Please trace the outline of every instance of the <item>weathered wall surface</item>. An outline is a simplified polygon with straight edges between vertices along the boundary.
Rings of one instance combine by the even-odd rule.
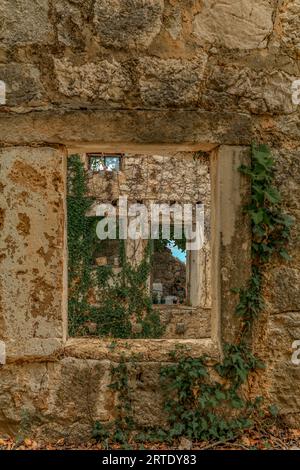
[[[21,158],[17,148],[2,150],[0,177],[2,185],[10,182],[10,189],[1,187],[1,209],[9,209],[10,219],[1,211],[1,279],[7,289],[1,301],[5,308],[0,317],[1,337],[14,341],[19,333],[18,354],[11,353],[11,362],[21,353],[33,360],[24,364],[8,364],[0,369],[1,431],[16,431],[26,423],[22,417],[27,408],[36,428],[66,433],[87,428],[86,403],[81,402],[86,385],[86,361],[92,366],[95,383],[90,389],[94,398],[92,414],[107,419],[106,409],[113,410],[111,397],[102,387],[108,380],[106,365],[89,350],[84,357],[75,359],[76,349],[68,349],[66,360],[45,361],[52,347],[43,354],[39,345],[35,354],[25,352],[25,345],[41,337],[62,339],[61,315],[62,269],[58,253],[63,251],[62,233],[58,233],[63,215],[62,186],[52,175],[62,166],[60,151],[48,149],[59,144],[74,148],[90,147],[122,151],[123,146],[179,145],[180,150],[211,149],[219,145],[248,146],[254,140],[265,142],[273,148],[278,168],[278,181],[284,193],[284,201],[296,220],[291,250],[294,257],[291,263],[275,262],[265,271],[265,293],[267,307],[256,334],[257,350],[268,366],[257,382],[278,406],[294,425],[300,422],[300,405],[297,393],[300,377],[299,366],[291,365],[292,341],[300,338],[299,259],[299,107],[291,101],[291,82],[299,77],[300,45],[299,21],[300,5],[298,0],[252,0],[215,2],[211,0],[85,0],[81,1],[61,0],[0,0],[0,79],[7,83],[7,105],[0,107],[0,143],[4,145],[43,145],[47,149],[23,148]],[[222,165],[212,176],[226,189],[234,188],[235,193],[223,201],[221,245],[223,255],[213,267],[221,273],[219,302],[221,306],[223,339],[232,338],[232,310],[235,300],[229,289],[246,279],[248,270],[247,224],[240,209],[244,198],[238,194],[247,185],[236,179],[236,166],[232,164],[232,172],[226,170],[227,182],[221,179]],[[45,289],[39,290],[27,320],[28,303],[25,298],[34,276],[19,272],[33,267],[40,270]],[[18,213],[35,218],[40,225],[36,239],[30,231],[28,247],[20,231],[26,228],[26,218],[19,220]],[[29,176],[26,183],[19,181],[27,164],[41,176]],[[54,247],[51,270],[45,267],[51,244],[44,233],[53,238]],[[228,228],[224,220],[234,207],[236,231]],[[231,157],[230,147],[222,147],[218,157],[224,162]],[[9,180],[9,173],[17,161],[22,164],[13,181]],[[16,201],[17,192],[29,192],[28,203]],[[152,399],[154,386],[148,385],[141,396]],[[17,240],[16,252],[5,240],[10,236]],[[139,416],[151,420],[151,413],[143,414],[146,407],[140,406]],[[58,293],[54,299],[46,296],[48,287]],[[18,268],[18,260],[21,256],[29,267]],[[14,276],[14,284],[8,282],[7,272]],[[154,362],[146,353],[145,362]],[[16,311],[21,324],[15,323]],[[34,189],[27,190],[28,180]],[[217,237],[212,247],[219,246]]]
[[[275,142],[296,142],[299,137],[298,120],[299,110],[291,99],[291,84],[299,75],[299,26],[298,21],[300,6],[298,0],[253,0],[214,2],[210,0],[117,0],[88,0],[77,2],[70,0],[34,0],[15,1],[0,0],[0,13],[4,19],[0,27],[0,78],[7,83],[7,106],[0,109],[2,131],[0,139],[12,142],[49,141],[53,142],[68,141],[79,145],[82,141],[173,142],[176,128],[179,142],[202,143],[248,144],[253,138],[263,138]],[[33,126],[30,136],[23,130]]]
[[[300,148],[293,150],[274,149],[274,155],[276,159],[277,173],[276,178],[278,186],[281,192],[286,209],[294,218],[295,224],[292,230],[292,237],[289,249],[292,260],[288,263],[283,263],[279,257],[269,266],[264,275],[264,290],[266,306],[264,314],[256,329],[255,340],[257,351],[267,362],[264,386],[265,393],[270,395],[270,399],[278,404],[278,408],[292,426],[299,426],[299,410],[300,404],[297,390],[300,378],[300,366],[292,363],[292,354],[296,351],[292,347],[294,341],[300,339],[300,250],[299,237],[300,209],[299,203],[300,199]]]
[[[2,149],[0,153],[0,178],[1,192],[0,196],[1,218],[0,257],[1,262],[0,281],[0,322],[1,326],[0,337],[6,343],[7,353],[10,357],[23,358],[27,356],[46,356],[61,348],[66,335],[66,287],[63,257],[66,253],[65,238],[65,161],[65,155],[63,151],[50,148],[37,148],[19,147]]]
[[[168,361],[170,352],[174,350],[176,340],[160,340],[155,342],[150,340],[136,341],[132,346],[126,341],[119,341],[115,351],[111,351],[111,341],[104,341],[97,339],[71,339],[64,352],[64,357],[52,362],[33,362],[18,364],[9,364],[1,369],[0,420],[0,433],[16,434],[22,437],[32,434],[47,440],[63,438],[70,441],[90,439],[95,419],[105,423],[113,419],[116,415],[117,395],[109,386],[111,382],[111,367],[117,365],[121,354],[131,362],[133,353],[138,359],[135,364],[131,364],[129,377],[133,392],[133,408],[138,425],[163,425],[164,418],[158,384],[161,363]],[[217,351],[212,349],[208,341],[187,340],[186,346],[191,349],[191,354],[196,357],[209,351],[217,358]]]
[[[127,196],[130,201],[142,201],[146,205],[150,202],[164,203],[204,203],[209,219],[210,199],[210,181],[209,156],[198,155],[194,152],[162,152],[155,154],[125,154],[122,159],[121,170],[117,172],[89,173],[88,185],[89,195],[104,202],[117,200],[121,196]],[[87,170],[88,168],[88,158],[83,156]]]

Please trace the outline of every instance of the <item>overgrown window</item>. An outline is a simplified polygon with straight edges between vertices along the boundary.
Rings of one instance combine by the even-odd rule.
[[[88,154],[89,170],[95,173],[104,172],[106,171],[111,172],[116,171],[116,172],[120,171],[121,167],[121,161],[122,155],[116,154]]]
[[[69,332],[71,336],[90,335],[118,338],[193,338],[209,336],[210,294],[210,248],[208,231],[203,248],[194,250],[186,239],[186,221],[193,220],[197,204],[201,199],[205,205],[208,228],[210,209],[210,182],[208,159],[193,152],[181,152],[170,155],[143,155],[108,153],[86,153],[70,156],[68,160],[68,228],[69,276]],[[187,211],[188,219],[182,222],[187,206],[191,207],[192,212]],[[166,216],[169,230],[161,230]],[[108,222],[111,218],[116,234]],[[161,231],[157,240],[156,230]]]

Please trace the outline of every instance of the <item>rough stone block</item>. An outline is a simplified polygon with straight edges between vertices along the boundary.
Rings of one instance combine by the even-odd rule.
[[[1,368],[0,381],[1,386],[0,405],[0,434],[16,434],[24,438],[33,435],[47,440],[63,438],[80,442],[91,437],[94,421],[99,420],[104,422],[112,418],[114,407],[114,393],[107,387],[111,381],[110,375],[111,365],[108,361],[83,360],[71,358],[66,358],[59,362],[53,363],[41,363],[13,364],[7,365]]]
[[[135,48],[146,49],[160,32],[164,2],[164,0],[96,0],[94,8],[94,21],[96,32],[98,33],[100,42],[104,47],[112,47],[120,49]]]
[[[85,47],[87,38],[90,33],[90,24],[89,17],[92,6],[92,0],[82,0],[78,1],[62,0],[56,0],[53,4],[53,9],[54,7],[58,42],[66,46]]]
[[[140,59],[138,68],[140,89],[141,97],[144,105],[149,106],[156,106],[160,107],[173,106],[177,107],[182,106],[194,106],[198,103],[200,95],[203,77],[207,60],[207,55],[201,52],[195,60],[146,58]]]
[[[74,65],[66,59],[54,59],[56,75],[59,86],[60,93],[69,98],[77,97],[82,101],[102,101],[106,103],[118,103],[124,100],[127,92],[129,92],[132,86],[132,82],[130,77],[121,64],[114,60],[110,61],[105,60],[95,63],[88,63],[81,65]]]
[[[282,266],[270,270],[270,275],[267,276],[265,290],[265,295],[268,302],[268,307],[271,313],[278,313],[290,311],[300,311],[300,273],[299,269],[295,269],[288,266]]]
[[[226,0],[222,2],[216,2],[213,0],[203,0],[200,12],[195,16],[194,23],[194,33],[201,42],[203,44],[207,43],[231,49],[253,49],[266,47],[268,37],[272,31],[273,27],[272,17],[274,9],[274,2],[267,0]]]
[[[6,106],[21,106],[25,108],[29,106],[39,106],[45,103],[45,92],[40,80],[40,71],[34,66],[25,64],[11,63],[10,64],[0,65],[0,76],[6,85]]]
[[[65,178],[65,156],[63,151],[50,148],[13,147],[0,150],[0,182],[2,190],[0,195],[1,221],[0,258],[1,262],[0,279],[0,317],[3,328],[0,333],[1,339],[7,342],[7,357],[43,356],[53,353],[65,336],[66,310],[65,247],[65,204],[64,200]]]
[[[254,114],[263,115],[267,113],[278,114],[289,114],[297,111],[297,106],[291,102],[291,89],[293,78],[290,74],[277,70],[270,71],[263,67],[257,70],[246,67],[240,67],[236,65],[229,65],[227,66],[217,66],[212,69],[210,75],[211,78],[204,93],[206,102],[211,102],[215,108],[224,109],[225,106],[229,109],[236,109],[237,106],[242,109]]]
[[[299,56],[300,54],[300,33],[299,26],[300,4],[299,0],[284,0],[281,5],[279,13],[279,20],[278,18],[280,37],[283,45],[292,50]]]
[[[0,42],[10,45],[19,45],[35,43],[36,44],[46,44],[52,42],[54,38],[53,28],[49,20],[49,5],[48,0],[14,0],[13,2],[10,0],[0,0],[0,16],[1,20],[0,27]]]

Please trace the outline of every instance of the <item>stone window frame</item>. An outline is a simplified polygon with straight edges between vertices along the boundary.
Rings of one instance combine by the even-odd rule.
[[[205,144],[163,144],[135,143],[131,133],[128,137],[128,144],[120,143],[119,148],[129,153],[168,151],[209,151],[211,158],[212,204],[211,216],[212,238],[211,242],[212,256],[212,299],[211,334],[209,338],[199,339],[166,339],[116,340],[117,347],[112,350],[110,340],[86,338],[68,338],[67,325],[67,261],[66,170],[67,154],[81,153],[83,146],[86,151],[94,151],[96,146],[109,151],[118,149],[117,132],[115,141],[109,143],[105,138],[93,141],[95,134],[90,135],[90,144],[83,145],[80,138],[71,145],[62,137],[59,143],[34,145],[28,139],[28,144],[12,142],[6,137],[8,144],[0,150],[1,155],[9,166],[18,163],[27,168],[36,168],[45,172],[47,187],[51,190],[52,218],[48,223],[48,199],[38,197],[38,205],[35,207],[34,197],[37,192],[31,192],[36,227],[43,231],[47,221],[46,231],[56,232],[55,245],[55,258],[50,271],[43,269],[47,276],[51,276],[59,286],[56,292],[54,306],[55,310],[47,317],[41,312],[39,316],[44,326],[42,333],[36,337],[30,336],[25,328],[18,327],[19,317],[27,318],[27,304],[22,305],[22,312],[17,311],[18,303],[10,305],[9,309],[3,309],[1,320],[4,325],[2,336],[6,344],[7,362],[26,361],[56,361],[60,355],[87,358],[118,360],[122,354],[129,358],[133,353],[141,355],[141,360],[150,361],[164,361],[169,359],[169,352],[174,349],[175,344],[188,346],[191,355],[207,354],[218,358],[222,351],[222,342],[234,342],[238,321],[234,316],[234,311],[237,301],[237,295],[232,292],[232,288],[243,286],[248,279],[251,271],[251,228],[250,221],[243,209],[250,196],[250,180],[238,171],[241,164],[249,162],[250,156],[249,146],[244,146]],[[6,257],[2,264],[5,275],[14,276],[19,268],[14,257]],[[19,235],[18,242],[26,262],[30,262],[30,251],[25,238]],[[34,315],[29,315],[30,329],[34,328],[37,323]],[[46,141],[58,141],[57,133],[52,135],[49,131]],[[38,249],[36,232],[32,230],[30,236]],[[24,287],[31,281],[30,275],[24,272]],[[13,203],[11,207],[13,218],[20,207]],[[10,282],[12,298],[14,289],[17,293],[18,286]],[[18,134],[33,139],[32,134],[28,137],[25,131]],[[39,209],[39,203],[43,203],[43,212]],[[14,195],[15,185],[10,185],[12,189]]]
[[[134,355],[138,355],[142,360],[158,362],[169,360],[169,354],[174,348],[176,344],[187,348],[192,357],[206,354],[218,359],[222,354],[222,344],[233,340],[238,324],[238,320],[234,318],[233,312],[236,304],[236,295],[230,290],[234,287],[242,286],[248,278],[251,267],[251,237],[250,222],[242,209],[248,200],[250,188],[249,182],[238,170],[241,164],[248,162],[250,153],[248,146],[236,146],[220,145],[211,147],[208,152],[210,156],[211,196],[211,278],[212,299],[211,320],[211,334],[209,338],[193,339],[115,339],[117,347],[111,350],[111,339],[79,338],[65,338],[64,349],[65,354],[69,356],[88,359],[109,360],[119,360],[121,356],[129,359]],[[129,153],[157,152],[165,150],[166,146],[152,145],[145,146],[137,144],[122,147],[122,152]],[[167,146],[167,151],[176,151],[180,150],[188,151],[207,150],[207,146],[187,146],[182,147],[175,144]],[[68,149],[68,154],[90,152],[82,147]],[[112,153],[118,153],[116,144]]]

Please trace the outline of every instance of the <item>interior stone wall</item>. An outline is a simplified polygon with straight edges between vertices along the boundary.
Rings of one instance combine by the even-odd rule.
[[[233,312],[236,299],[229,288],[241,286],[249,274],[250,229],[241,207],[249,195],[248,183],[237,173],[238,165],[247,158],[251,141],[264,142],[272,148],[278,169],[277,178],[286,207],[295,218],[291,247],[292,261],[288,264],[278,259],[265,269],[265,291],[266,307],[255,336],[257,351],[267,366],[250,385],[251,392],[262,391],[269,401],[277,404],[283,417],[295,426],[300,424],[300,406],[298,394],[300,367],[291,363],[292,342],[300,336],[299,323],[299,155],[300,147],[299,106],[292,102],[291,84],[299,75],[299,22],[300,6],[298,0],[252,0],[216,2],[212,0],[42,0],[0,0],[0,79],[7,83],[7,103],[0,106],[0,173],[1,187],[0,236],[1,258],[0,335],[7,344],[7,364],[0,368],[0,432],[19,433],[31,422],[32,432],[41,436],[62,436],[81,439],[90,435],[91,417],[105,421],[113,417],[115,399],[108,387],[111,362],[118,361],[122,345],[113,353],[101,342],[86,344],[77,339],[65,341],[65,274],[63,264],[65,246],[64,211],[64,156],[67,151],[123,151],[141,153],[158,149],[182,151],[204,150],[212,152],[212,171],[214,211],[212,215],[213,259],[213,302],[217,313],[212,319],[211,340],[187,340],[193,354],[218,354],[221,341],[232,341],[235,332]],[[139,352],[145,376],[144,384],[136,383],[136,415],[143,423],[162,418],[156,381],[159,364],[168,359],[167,353],[174,346],[173,339],[162,343],[136,343],[134,353]],[[91,377],[90,386],[91,406],[87,409],[86,391],[87,376]]]
[[[164,203],[188,203],[195,204],[201,202],[205,207],[209,218],[210,200],[210,172],[209,155],[199,155],[195,152],[161,152],[153,154],[125,154],[122,158],[121,170],[117,172],[107,172],[95,173],[88,171],[88,195],[102,202],[110,202],[116,200],[121,196],[127,196],[129,201],[142,201],[146,205],[151,202]],[[87,170],[88,170],[88,157],[82,155],[83,161]]]

